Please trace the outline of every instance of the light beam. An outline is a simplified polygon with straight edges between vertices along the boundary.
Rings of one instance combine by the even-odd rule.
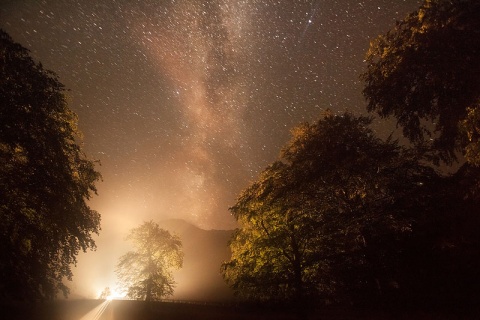
[[[112,299],[108,299],[93,309],[81,318],[80,320],[99,320],[102,315],[110,303]]]

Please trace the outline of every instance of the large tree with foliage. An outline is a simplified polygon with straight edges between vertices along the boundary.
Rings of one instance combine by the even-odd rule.
[[[379,140],[368,126],[372,120],[347,113],[340,115],[328,114],[314,125],[304,124],[294,130],[292,139],[282,152],[282,158],[269,166],[251,186],[244,190],[231,210],[241,225],[231,241],[232,259],[223,265],[224,278],[242,297],[269,300],[274,299],[302,301],[308,298],[321,296],[336,299],[354,300],[363,297],[377,296],[392,288],[398,276],[397,267],[403,241],[411,232],[416,208],[424,201],[425,187],[436,173],[430,168],[420,165],[418,156],[412,151],[399,147],[396,142]]]
[[[436,183],[430,185],[426,194],[426,204],[418,207],[417,226],[413,235],[405,245],[401,267],[404,271],[402,276],[405,298],[457,306],[466,303],[475,303],[479,293],[480,241],[477,230],[480,226],[480,220],[478,215],[480,178],[480,69],[480,2],[476,0],[426,0],[418,10],[410,14],[385,35],[381,35],[371,43],[367,56],[368,68],[362,76],[366,83],[364,94],[368,101],[368,110],[376,112],[384,117],[393,116],[402,127],[404,135],[417,146],[427,147],[435,162],[441,159],[450,165],[461,152],[467,161],[453,174],[436,178]]]
[[[91,233],[98,233],[100,226],[100,215],[87,205],[87,201],[96,190],[94,183],[101,177],[94,167],[94,163],[85,156],[80,147],[76,116],[68,107],[64,86],[59,81],[56,75],[33,61],[28,50],[13,41],[8,34],[0,29],[0,298],[20,299],[25,298],[52,298],[60,291],[67,296],[68,290],[62,280],[72,278],[71,265],[75,264],[78,251],[96,248]]]
[[[480,294],[480,278],[477,273],[480,268],[480,237],[478,231],[480,227],[480,217],[478,209],[480,205],[480,194],[474,191],[479,186],[480,168],[475,166],[463,165],[454,175],[437,176],[431,184],[425,186],[424,197],[425,201],[415,208],[416,220],[412,234],[403,245],[402,254],[398,267],[401,272],[399,281],[401,297],[400,303],[416,304],[423,308],[427,307],[440,308],[444,307],[473,308],[478,304],[478,298]]]
[[[241,225],[232,238],[230,245],[232,252],[231,260],[223,265],[224,278],[242,298],[261,300],[299,300],[307,296],[315,290],[317,271],[326,265],[314,258],[316,244],[315,229],[312,218],[307,209],[302,211],[298,207],[301,195],[292,190],[287,190],[290,186],[289,175],[289,166],[281,161],[276,161],[265,170],[255,182],[240,195],[235,206],[230,209]]]
[[[426,0],[420,9],[410,14],[386,34],[371,42],[367,57],[368,69],[362,76],[366,83],[364,94],[368,101],[368,111],[375,111],[383,117],[394,116],[402,127],[405,136],[415,143],[431,145],[436,155],[449,162],[455,159],[455,152],[460,151],[465,154],[468,161],[474,164],[480,165],[480,3],[476,0]]]
[[[158,300],[165,296],[173,295],[174,289],[174,281],[172,273],[173,269],[181,268],[183,263],[183,258],[182,245],[178,236],[170,234],[170,232],[159,227],[158,223],[149,220],[138,227],[131,230],[126,239],[133,242],[135,250],[128,252],[119,259],[116,271],[122,290],[126,292],[127,296],[133,299],[142,299],[147,301]]]

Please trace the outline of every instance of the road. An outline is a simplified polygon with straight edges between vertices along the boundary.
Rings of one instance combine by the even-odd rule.
[[[107,300],[103,301],[99,300],[99,305],[95,307],[95,308],[91,310],[81,318],[78,320],[114,320],[113,314],[113,310],[114,308],[111,300]]]

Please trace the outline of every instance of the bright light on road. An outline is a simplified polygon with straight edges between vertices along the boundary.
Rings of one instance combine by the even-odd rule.
[[[81,320],[99,320],[102,315],[111,301],[107,299],[102,303],[93,309],[80,319]]]

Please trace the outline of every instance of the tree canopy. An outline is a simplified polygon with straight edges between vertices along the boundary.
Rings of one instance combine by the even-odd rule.
[[[362,77],[365,81],[364,94],[368,102],[368,110],[376,112],[383,117],[393,116],[402,127],[404,135],[417,147],[424,148],[432,157],[433,164],[438,164],[439,160],[444,160],[453,174],[437,178],[425,195],[428,200],[423,206],[418,207],[417,226],[413,235],[405,246],[402,263],[404,286],[412,299],[438,301],[445,305],[472,303],[478,295],[479,280],[476,273],[480,265],[480,238],[475,234],[480,226],[480,219],[478,215],[480,178],[480,44],[480,2],[473,0],[426,0],[418,10],[410,14],[392,29],[371,43],[367,56],[368,67]],[[460,153],[467,162],[458,168],[451,167],[456,159]]]
[[[223,277],[242,298],[260,300],[303,301],[325,299],[350,303],[425,307],[474,306],[478,299],[480,283],[478,272],[480,266],[479,207],[480,165],[480,2],[472,0],[426,0],[419,10],[409,15],[392,30],[372,42],[367,57],[368,69],[362,76],[366,83],[364,94],[368,101],[368,110],[383,117],[394,116],[412,145],[401,146],[390,138],[381,141],[369,126],[372,119],[347,113],[334,115],[328,112],[317,123],[300,125],[292,131],[293,137],[283,150],[279,159],[268,166],[251,185],[241,193],[231,211],[240,225],[230,243],[233,257],[222,265]],[[459,168],[452,167],[460,150],[468,161]],[[453,173],[445,174],[437,165],[442,159]]]
[[[416,144],[429,144],[440,158],[449,162],[456,158],[455,152],[461,151],[472,164],[480,164],[480,110],[480,3],[475,0],[426,0],[420,9],[410,14],[384,35],[371,42],[367,57],[368,69],[361,77],[367,82],[363,92],[368,101],[368,110],[377,112],[382,117],[394,116],[398,124],[403,127],[404,135]]]
[[[107,300],[108,300],[110,296],[111,298],[112,293],[110,289],[110,287],[105,287],[103,291],[100,294],[98,298],[98,299]]]
[[[223,265],[224,277],[239,295],[248,299],[301,301],[310,298],[316,298],[353,299],[367,292],[369,297],[385,290],[396,278],[396,268],[402,239],[408,236],[412,229],[412,215],[418,203],[423,201],[423,189],[436,174],[431,168],[421,165],[418,157],[413,151],[402,148],[393,141],[383,141],[375,137],[372,130],[368,128],[371,120],[365,117],[357,117],[347,113],[339,115],[328,114],[314,125],[304,124],[294,129],[292,139],[282,152],[282,158],[269,166],[240,196],[231,210],[241,226],[231,241],[232,259]]]
[[[165,296],[173,295],[174,289],[174,281],[172,273],[173,269],[181,268],[183,263],[183,258],[182,245],[178,236],[172,235],[166,230],[160,228],[158,224],[152,221],[148,221],[136,228],[132,229],[126,239],[132,241],[135,249],[124,254],[119,260],[116,271],[122,290],[126,292],[127,296],[133,299],[140,299],[148,301],[158,300]]]
[[[92,233],[98,233],[100,228],[100,214],[89,208],[86,201],[96,192],[95,183],[101,176],[95,169],[95,163],[87,158],[81,149],[76,115],[69,109],[64,87],[52,71],[46,70],[29,56],[29,51],[13,41],[8,34],[0,29],[0,298],[53,298],[59,290],[66,296],[69,290],[62,281],[72,278],[71,265],[76,263],[76,256],[80,250],[95,249]]]

